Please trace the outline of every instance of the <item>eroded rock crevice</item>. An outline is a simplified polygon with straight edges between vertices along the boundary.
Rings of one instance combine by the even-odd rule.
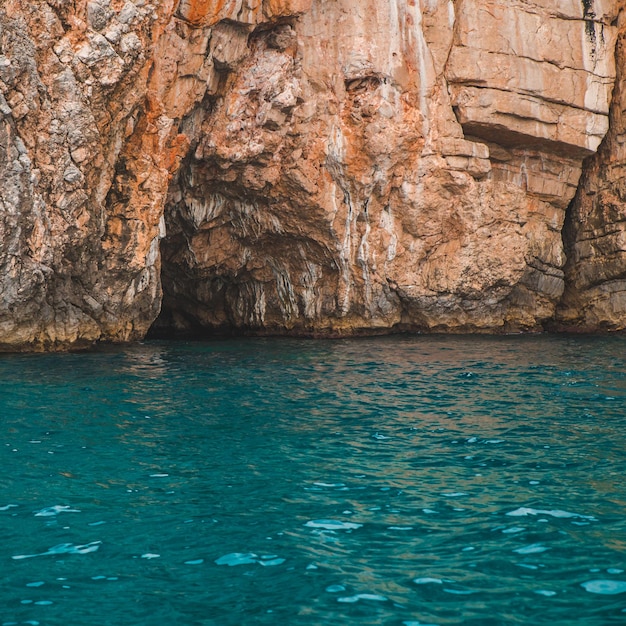
[[[567,262],[565,266],[566,287],[555,318],[554,329],[582,332],[613,331],[626,329],[626,190],[625,186],[626,128],[623,112],[626,108],[625,70],[626,52],[626,25],[623,11],[619,17],[619,36],[615,52],[617,73],[611,106],[609,130],[597,153],[587,160],[577,193],[568,211],[563,233]]]

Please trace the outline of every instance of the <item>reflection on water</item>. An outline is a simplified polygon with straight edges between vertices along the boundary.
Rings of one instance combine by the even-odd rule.
[[[339,341],[246,340],[189,344],[157,342],[88,354],[5,356],[0,361],[0,413],[3,417],[0,444],[0,534],[4,562],[0,624],[316,624],[604,625],[626,623],[626,446],[623,435],[626,424],[626,338],[538,337],[421,337]]]

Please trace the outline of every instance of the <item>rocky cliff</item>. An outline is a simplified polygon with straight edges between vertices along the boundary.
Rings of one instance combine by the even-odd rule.
[[[549,328],[594,330],[626,328],[626,91],[625,4],[624,0],[79,0],[1,0],[0,19],[0,349],[52,349],[142,338],[156,319],[161,330],[192,331],[203,329],[331,335],[398,330],[461,332],[511,332]]]

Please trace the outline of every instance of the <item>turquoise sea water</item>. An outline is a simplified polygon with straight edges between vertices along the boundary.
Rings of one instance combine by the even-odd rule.
[[[0,357],[0,625],[353,625],[626,625],[626,337],[529,337],[399,337],[343,341],[239,340],[198,343],[157,342],[90,353]]]

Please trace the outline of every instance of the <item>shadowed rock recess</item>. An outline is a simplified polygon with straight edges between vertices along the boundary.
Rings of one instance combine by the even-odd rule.
[[[519,332],[545,329],[618,330],[626,328],[626,0],[2,0],[0,14],[0,350],[49,350],[88,346],[98,341],[124,342],[143,338],[152,326],[159,333],[234,332],[315,335],[344,335],[405,330],[429,332]]]

